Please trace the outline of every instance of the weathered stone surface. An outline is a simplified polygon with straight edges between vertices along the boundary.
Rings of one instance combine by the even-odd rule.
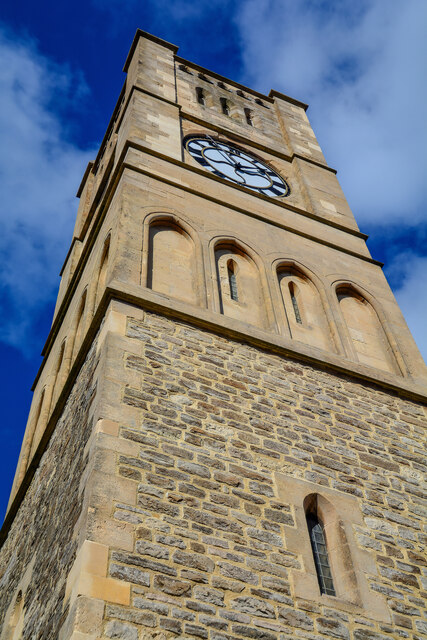
[[[311,617],[305,613],[291,608],[279,608],[279,618],[285,622],[288,626],[298,629],[303,629],[308,631],[312,631],[314,627],[313,621]]]
[[[212,559],[202,556],[196,554],[192,554],[186,553],[180,551],[176,551],[173,556],[173,561],[181,565],[185,565],[187,567],[197,569],[203,571],[209,572],[213,571],[214,567],[214,563]]]
[[[108,605],[106,611],[106,615],[110,618],[116,618],[119,620],[127,621],[136,625],[141,625],[144,627],[154,627],[156,624],[156,616],[148,611],[146,612],[135,611],[135,609],[126,609],[118,606]],[[136,601],[133,605],[137,606]],[[134,601],[141,600],[137,598]]]
[[[154,602],[147,600],[142,597],[135,597],[133,601],[134,606],[145,610],[152,611],[159,614],[167,615],[168,611],[168,605],[158,602]],[[115,611],[113,616],[117,617],[117,612]],[[159,576],[154,577],[158,578]]]
[[[212,576],[212,582],[213,586],[224,590],[228,590],[239,593],[245,588],[244,584],[234,580],[228,580],[219,576]]]
[[[117,552],[112,553],[112,559],[121,562],[131,565],[139,566],[145,568],[158,572],[164,573],[168,575],[176,576],[177,572],[175,568],[153,560],[135,555]]]
[[[320,617],[316,619],[316,621],[318,630],[322,633],[328,637],[333,638],[339,638],[345,640],[350,640],[350,632],[347,624],[337,620],[330,618]]]
[[[226,577],[233,578],[240,581],[251,584],[258,584],[259,580],[257,575],[254,573],[237,566],[224,562],[218,562],[218,565],[222,574]]]
[[[354,640],[389,640],[391,636],[380,633],[366,629],[356,629],[354,632]]]
[[[220,607],[224,607],[224,592],[219,590],[201,586],[195,586],[193,593],[194,598],[202,602],[206,602]]]
[[[107,623],[105,630],[105,635],[109,638],[114,638],[122,640],[138,640],[138,631],[137,627],[121,622],[117,621],[113,621]]]
[[[112,563],[110,566],[110,574],[112,577],[120,579],[145,586],[150,586],[150,575],[147,573],[140,570],[135,567],[129,567],[124,565],[120,565]]]
[[[204,628],[200,626],[189,623],[185,623],[185,633],[190,635],[191,638],[191,636],[199,638],[206,639],[208,638],[208,631]]]
[[[264,601],[256,599],[251,597],[246,596],[233,599],[230,604],[232,608],[238,611],[252,615],[264,617],[269,618],[275,618],[275,613],[274,609],[271,605]]]
[[[263,576],[261,579],[262,586],[277,592],[289,594],[290,592],[290,587],[288,583],[278,578],[270,576]]]
[[[194,521],[205,525],[214,529],[218,529],[227,531],[231,531],[238,534],[242,534],[243,532],[242,526],[230,520],[212,515],[211,514],[193,509],[186,508],[184,511],[184,517]]]
[[[167,559],[169,556],[169,550],[161,545],[157,545],[147,541],[139,540],[135,546],[136,551],[142,555],[147,555],[155,558],[162,559]]]
[[[182,630],[182,624],[180,621],[169,618],[160,618],[159,624],[161,628],[174,633],[175,634],[180,634]]]
[[[252,638],[256,640],[277,640],[277,634],[274,635],[269,632],[263,630],[241,625],[233,625],[232,630],[233,632],[246,638]]]
[[[154,578],[154,587],[165,593],[176,596],[189,595],[191,592],[191,585],[190,583],[177,580],[161,575],[156,575]]]

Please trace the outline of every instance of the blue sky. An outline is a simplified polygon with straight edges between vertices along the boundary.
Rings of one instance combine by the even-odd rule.
[[[374,258],[386,262],[385,272],[425,359],[427,355],[426,321],[427,307],[426,117],[427,3],[423,0],[297,0],[213,0],[198,3],[185,0],[93,0],[65,2],[23,0],[3,6],[0,16],[0,133],[2,153],[0,160],[0,314],[0,368],[3,417],[1,422],[0,513],[4,514],[31,400],[30,388],[41,361],[39,356],[51,322],[61,266],[70,243],[78,203],[74,197],[87,162],[95,156],[123,82],[122,67],[135,32],[138,27],[178,45],[181,56],[267,94],[272,87],[310,104],[308,114],[329,164],[338,170],[338,176],[362,231],[370,235],[369,246]]]

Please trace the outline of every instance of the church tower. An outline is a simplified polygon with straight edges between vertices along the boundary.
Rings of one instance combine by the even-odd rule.
[[[53,323],[44,350],[8,510],[0,536],[0,640],[108,640],[200,640],[362,640],[421,639],[427,633],[422,576],[422,475],[425,468],[422,446],[427,390],[427,371],[378,262],[371,257],[332,168],[327,165],[306,115],[306,104],[275,91],[265,96],[176,56],[178,47],[138,30],[125,65],[126,80],[95,162],[88,165],[78,192],[80,202],[73,239],[64,266]]]

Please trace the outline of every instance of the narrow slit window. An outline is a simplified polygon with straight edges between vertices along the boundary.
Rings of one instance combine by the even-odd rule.
[[[289,283],[289,290],[293,308],[295,319],[298,324],[302,324],[302,319],[298,303],[297,298],[295,294],[295,288],[293,282]]]
[[[238,301],[238,292],[236,275],[233,261],[229,261],[227,267],[230,292],[230,296],[233,301]]]
[[[222,111],[223,114],[228,116],[230,115],[230,111],[227,99],[225,98],[220,98],[221,107]]]
[[[197,87],[196,90],[196,92],[197,102],[202,105],[205,105],[205,98],[203,89],[201,87]]]
[[[322,594],[336,596],[329,560],[326,544],[323,525],[319,519],[313,514],[307,514],[307,522],[318,581],[320,590]]]
[[[253,126],[252,114],[250,109],[249,108],[245,108],[244,110],[246,121],[248,125]]]

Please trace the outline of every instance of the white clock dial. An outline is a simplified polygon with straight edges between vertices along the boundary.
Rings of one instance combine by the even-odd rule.
[[[272,197],[287,196],[291,192],[287,182],[269,166],[251,154],[233,145],[216,140],[209,136],[200,136],[193,135],[185,137],[184,146],[194,159],[212,173],[248,188]]]

